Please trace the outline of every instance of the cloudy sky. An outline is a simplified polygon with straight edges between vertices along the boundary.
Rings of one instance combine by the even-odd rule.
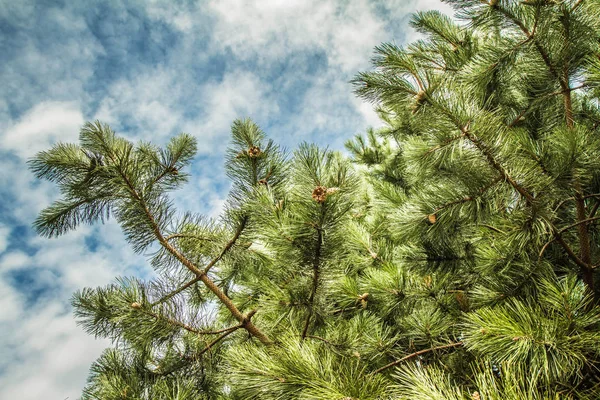
[[[152,274],[143,256],[132,254],[117,225],[85,226],[56,240],[39,239],[29,227],[38,212],[58,196],[52,185],[34,180],[24,161],[58,141],[76,141],[83,122],[97,119],[110,124],[117,132],[133,140],[144,139],[164,144],[175,133],[186,132],[199,138],[199,153],[193,165],[193,176],[185,189],[177,193],[180,207],[216,216],[229,189],[221,166],[232,120],[250,116],[274,139],[289,149],[306,140],[341,150],[346,139],[379,123],[370,106],[355,98],[348,82],[357,72],[368,68],[373,46],[388,40],[401,44],[418,37],[407,25],[411,11],[436,8],[448,13],[448,8],[435,0],[258,0],[254,1],[234,0],[113,0],[0,0],[0,221],[0,399],[77,399],[91,363],[109,343],[88,336],[76,326],[68,300],[73,292],[84,287],[105,285],[119,275],[147,277]]]

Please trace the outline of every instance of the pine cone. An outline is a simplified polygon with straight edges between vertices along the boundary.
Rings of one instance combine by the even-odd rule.
[[[141,309],[142,307],[140,303],[134,302],[132,304],[131,302],[131,307],[135,309]]]
[[[436,223],[437,219],[437,218],[436,214],[431,214],[427,216],[428,223],[432,225]]]
[[[250,158],[255,158],[259,157],[262,153],[259,147],[255,146],[253,146],[248,149],[247,153]]]
[[[312,197],[316,202],[320,203],[324,203],[326,199],[328,194],[328,190],[326,187],[322,186],[318,186],[313,190],[312,195]]]
[[[426,101],[427,99],[427,95],[425,91],[422,90],[417,93],[415,100],[415,102],[412,107],[412,113],[415,114],[423,105]]]

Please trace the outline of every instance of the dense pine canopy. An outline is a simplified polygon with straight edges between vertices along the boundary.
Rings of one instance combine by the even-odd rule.
[[[168,194],[186,182],[185,168],[195,155],[196,140],[188,134],[178,135],[163,149],[148,143],[132,144],[98,121],[84,125],[79,144],[60,143],[29,161],[34,174],[57,184],[63,197],[42,212],[34,225],[40,234],[51,238],[88,223],[115,217],[134,250],[148,255],[158,277],[150,282],[123,276],[107,287],[83,289],[72,297],[78,323],[90,334],[115,341],[93,366],[82,399],[417,399],[597,399],[600,395],[600,291],[598,287],[600,179],[600,4],[599,0],[452,1],[459,23],[435,11],[416,13],[411,22],[424,38],[402,48],[388,42],[376,48],[372,71],[359,73],[353,82],[357,95],[375,105],[386,127],[358,136],[346,144],[350,156],[304,144],[290,154],[280,149],[251,120],[235,120],[225,166],[232,184],[226,208],[218,220],[176,210]]]

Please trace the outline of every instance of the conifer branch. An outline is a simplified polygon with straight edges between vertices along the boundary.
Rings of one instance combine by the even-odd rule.
[[[164,321],[172,325],[176,326],[185,330],[192,333],[199,335],[211,335],[218,334],[242,327],[238,325],[214,331],[205,331],[199,330],[191,326],[184,323],[143,308],[139,304],[135,303],[131,307],[135,309],[158,320]]]
[[[186,356],[178,365],[172,368],[167,371],[161,372],[153,372],[157,375],[162,376],[166,376],[175,372],[184,367],[187,363],[199,360],[202,356],[213,348],[217,344],[228,336],[240,329],[242,326],[240,323],[239,325],[233,326],[222,331],[223,333],[219,336],[206,345],[204,349],[199,352],[195,354]]]
[[[433,351],[463,346],[464,343],[461,341],[459,342],[451,343],[446,345],[438,346],[422,350],[415,352],[403,357],[380,368],[369,374],[371,375],[375,375],[380,373],[405,361],[420,355]]]
[[[320,227],[314,227],[317,231],[317,239],[314,257],[313,262],[313,279],[311,292],[310,296],[308,300],[309,306],[309,312],[305,322],[301,337],[302,341],[306,338],[311,320],[313,312],[314,302],[314,298],[318,287],[320,271],[321,245],[322,247],[322,231]]]
[[[534,37],[534,31],[529,31],[525,25],[515,16],[507,10],[497,5],[495,8],[512,22],[519,27],[521,31],[525,34],[527,38],[531,38],[538,52],[542,58],[548,69],[553,76],[557,78],[560,77],[553,65],[547,52],[543,48],[537,39],[537,37]]]
[[[264,344],[272,344],[271,340],[253,324],[248,317],[241,313],[232,301],[208,276],[204,271],[200,270],[197,266],[174,247],[163,235],[154,217],[146,204],[122,169],[120,165],[116,168],[129,189],[132,196],[137,202],[142,209],[148,220],[151,226],[155,236],[161,245],[180,262],[201,280],[205,285],[221,302],[230,312],[234,318],[238,320],[248,332],[257,338]]]
[[[600,217],[592,217],[577,222],[569,225],[554,233],[554,238],[544,244],[538,256],[539,261],[540,260],[548,246],[555,241],[559,241],[559,237],[565,232],[572,228],[577,227],[582,224],[586,224],[590,222],[595,221],[600,219]],[[575,256],[573,259],[578,265],[586,268],[590,267],[582,261],[579,257],[578,258],[569,246],[569,250],[566,249],[570,256],[571,254]]]
[[[570,229],[575,228],[573,227],[578,227],[583,224],[586,224],[590,222],[595,221],[600,219],[600,217],[592,217],[581,220],[580,220],[563,228],[559,231],[556,233],[559,235]]]
[[[244,229],[248,221],[248,217],[244,216],[241,222],[238,226],[231,240],[227,242],[227,243],[218,256],[213,259],[204,269],[204,273],[207,274],[210,270],[234,245],[240,236]]]
[[[582,272],[584,273],[584,280],[589,288],[594,294],[594,280],[591,266],[592,266],[590,241],[587,223],[588,222],[586,209],[584,200],[578,191],[576,195],[576,202],[577,226],[580,249],[580,259],[586,266]],[[595,217],[590,219],[593,220],[598,219]]]
[[[180,293],[184,291],[195,284],[201,280],[198,276],[190,281],[183,285],[177,289],[169,293],[162,297],[158,300],[154,302],[150,305],[152,307],[156,305],[164,302],[170,299]]]
[[[543,99],[549,98],[550,97],[559,95],[563,95],[567,92],[578,90],[584,88],[588,86],[588,84],[581,84],[581,85],[574,87],[560,88],[562,89],[547,94],[543,96],[537,97],[535,101],[530,101],[527,107],[525,107],[521,113],[511,122],[506,127],[514,127],[517,123],[521,121],[527,112],[538,102]]]
[[[228,242],[219,255],[208,264],[205,268],[204,272],[208,273],[209,269],[217,263],[236,242],[245,226],[248,217],[244,217],[243,221],[238,227],[233,238]],[[172,292],[164,296],[160,299],[153,303],[152,302],[152,306],[156,305],[168,300],[178,294],[182,292],[193,285],[201,280],[200,277],[196,277],[179,288]],[[174,238],[185,238],[189,237],[194,238],[199,238],[205,240],[213,240],[208,238],[204,238],[196,235],[178,234],[174,234],[166,237],[166,240],[170,240]]]
[[[479,189],[476,194],[467,196],[447,203],[435,209],[431,214],[436,214],[445,209],[452,206],[472,201],[481,196],[495,185],[503,179],[498,177],[494,179],[489,184]]]
[[[592,209],[589,214],[589,218],[594,217],[597,211],[599,206],[600,206],[600,199],[596,198],[596,201]]]
[[[576,200],[576,198],[575,196],[564,199],[552,210],[555,212],[561,207],[565,204],[570,201]],[[600,198],[600,193],[594,193],[596,194],[585,195],[587,196],[582,196],[583,199],[594,198]],[[590,215],[590,217],[593,217],[593,215]]]
[[[580,259],[571,248],[560,235],[555,238],[567,253],[572,260],[585,271],[590,267]]]
[[[337,344],[330,341],[320,336],[311,335],[307,335],[306,337],[321,341],[325,343],[334,347],[344,347],[343,345]]]
[[[435,146],[428,150],[425,154],[426,155],[430,154],[445,147],[450,144],[465,137],[465,136],[466,135],[463,134],[450,138],[446,140],[440,144]]]
[[[583,0],[577,0],[575,4],[574,4],[570,10],[570,12],[572,12],[576,10],[583,2]]]
[[[203,241],[214,241],[214,239],[207,237],[192,234],[176,233],[177,234],[172,234],[165,237],[165,240],[170,241],[174,239],[180,238],[184,238],[197,239]]]
[[[523,187],[519,184],[508,174],[504,168],[495,158],[492,153],[483,142],[481,142],[478,138],[468,131],[465,127],[461,127],[461,129],[465,135],[481,152],[486,158],[490,165],[500,173],[500,177],[508,182],[526,201],[529,204],[533,203],[534,197]]]
[[[500,177],[509,183],[526,201],[529,204],[533,203],[534,197],[523,187],[519,184],[511,177],[500,163],[496,159],[488,147],[469,130],[469,123],[464,125],[447,109],[437,102],[431,100],[430,103],[445,115],[461,132],[482,154],[486,159],[492,168],[493,168],[500,173]]]

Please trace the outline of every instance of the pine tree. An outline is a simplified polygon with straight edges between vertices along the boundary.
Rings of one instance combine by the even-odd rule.
[[[596,0],[558,1],[452,0],[461,24],[435,11],[415,13],[411,23],[425,37],[403,48],[387,43],[376,48],[373,71],[360,73],[353,82],[359,96],[375,104],[386,127],[347,142],[351,157],[304,144],[288,155],[249,120],[235,120],[225,164],[232,186],[223,215],[217,220],[175,210],[168,193],[186,183],[185,169],[195,154],[195,138],[182,133],[161,149],[147,143],[132,144],[99,122],[85,124],[78,144],[58,144],[29,161],[36,176],[55,182],[64,196],[42,212],[34,225],[41,235],[54,237],[84,224],[115,217],[134,250],[148,255],[158,277],[150,281],[122,277],[108,287],[81,290],[72,297],[77,319],[86,332],[115,341],[94,364],[82,399],[595,399],[600,397],[600,316],[597,268],[600,260],[596,211],[600,205],[600,3]]]

